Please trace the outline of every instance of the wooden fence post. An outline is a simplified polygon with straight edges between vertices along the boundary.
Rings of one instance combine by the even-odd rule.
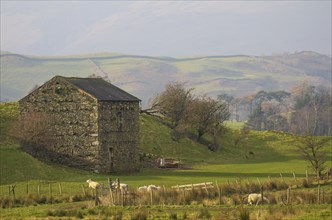
[[[257,180],[260,186],[262,186],[262,185],[258,177],[257,176]]]
[[[263,191],[263,187],[261,184],[260,188],[261,194],[261,204],[264,204],[264,196]],[[259,201],[260,200],[258,200],[257,205]]]
[[[205,184],[205,188],[207,196],[209,196],[209,192],[208,191],[206,182],[203,184]]]
[[[29,183],[27,183],[26,186],[26,193],[28,196],[29,192]]]
[[[150,204],[153,205],[153,190],[150,190]]]
[[[52,185],[53,184],[49,183],[49,195],[52,196]]]
[[[221,190],[216,180],[216,185],[218,193],[219,203],[220,206],[221,204]]]
[[[86,196],[86,192],[84,186],[84,184],[82,184],[82,191],[84,196]]]
[[[306,179],[307,183],[309,183],[308,170],[306,170]]]
[[[317,199],[317,204],[320,204],[320,185],[318,185]]]
[[[59,194],[62,195],[62,187],[60,182],[59,185]]]
[[[280,176],[283,182],[285,182],[283,176],[281,172],[280,175]]]
[[[287,205],[289,205],[291,201],[291,188],[290,186],[287,190]]]
[[[40,190],[41,192],[40,188],[40,184],[38,182],[37,188],[37,192],[39,196],[40,194]]]
[[[97,206],[101,203],[100,202],[98,195],[98,190],[96,187],[95,192],[95,206]]]

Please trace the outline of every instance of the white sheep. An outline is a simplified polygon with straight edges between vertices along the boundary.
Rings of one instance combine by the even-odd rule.
[[[86,182],[90,185],[87,187],[94,189],[96,189],[100,187],[100,183],[93,181],[90,179],[89,178]]]
[[[153,185],[150,185],[147,187],[147,191],[158,190],[160,189],[160,186]]]
[[[138,187],[138,191],[140,192],[144,192],[147,191],[148,187],[149,186],[143,185],[145,186]]]
[[[261,194],[260,194],[252,193],[254,194],[249,194],[248,197],[248,202],[250,205],[255,204],[257,205],[262,201]],[[265,197],[263,195],[263,200],[268,203],[269,203],[269,200]]]
[[[120,190],[126,192],[129,190],[129,185],[124,183],[120,183]],[[111,185],[115,188],[118,188],[118,184],[115,182]]]

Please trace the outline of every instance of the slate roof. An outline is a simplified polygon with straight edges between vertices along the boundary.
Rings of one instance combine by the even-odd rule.
[[[66,77],[60,77],[86,92],[94,97],[98,100],[103,101],[142,101],[136,97],[117,87],[111,84],[100,78],[86,78]]]

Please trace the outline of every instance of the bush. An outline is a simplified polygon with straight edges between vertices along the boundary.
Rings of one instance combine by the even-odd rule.
[[[169,219],[172,220],[177,220],[177,213],[170,213],[169,215]]]
[[[211,218],[211,214],[209,212],[207,208],[204,208],[200,209],[197,215],[198,218],[204,218],[202,219],[207,218],[207,219]]]
[[[147,211],[145,210],[138,210],[137,212],[133,213],[133,214],[130,219],[133,220],[146,220],[148,216]]]
[[[239,219],[242,220],[248,220],[250,219],[250,215],[249,210],[242,207],[241,207],[239,211]]]

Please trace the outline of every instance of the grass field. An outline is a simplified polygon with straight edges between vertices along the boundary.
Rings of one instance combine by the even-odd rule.
[[[164,157],[170,157],[180,160],[183,165],[183,169],[170,169],[142,168],[139,173],[129,174],[118,174],[111,177],[118,177],[132,188],[143,185],[154,184],[167,187],[180,184],[187,184],[205,182],[214,182],[223,183],[247,180],[257,182],[258,180],[264,182],[271,178],[280,180],[280,172],[286,181],[292,182],[294,172],[298,178],[304,177],[306,169],[312,174],[307,162],[299,157],[296,146],[298,144],[294,136],[286,133],[267,131],[251,131],[247,137],[235,145],[233,141],[236,131],[244,124],[227,122],[229,128],[225,134],[220,137],[220,149],[216,152],[209,151],[207,147],[185,136],[176,141],[171,138],[171,131],[167,126],[160,123],[159,119],[143,114],[140,118],[140,151]],[[42,162],[21,151],[17,142],[9,136],[9,127],[18,117],[18,103],[0,103],[1,140],[0,145],[0,198],[8,195],[8,186],[16,184],[16,195],[26,195],[27,186],[32,194],[37,193],[37,186],[39,185],[41,193],[47,195],[51,184],[54,196],[59,194],[59,183],[63,194],[72,195],[82,192],[82,185],[87,185],[85,181],[90,178],[107,184],[107,179],[111,176],[71,168],[64,166]],[[50,214],[48,210],[56,210],[59,206],[67,210],[76,205],[80,207],[84,216],[89,216],[90,201],[78,203],[37,205],[37,207],[27,207],[7,209],[0,209],[3,218],[16,218],[34,216],[43,218]],[[189,207],[166,207],[160,208],[154,207],[146,207],[150,220],[156,216],[160,219],[170,219],[169,213],[176,213],[179,218],[186,211],[192,217],[197,210],[197,206]],[[303,207],[294,209],[289,216],[286,212],[289,219],[324,219],[324,216],[331,216],[330,206],[311,206],[304,215],[300,212]],[[231,214],[228,219],[235,219],[239,215],[237,207],[214,207],[208,207],[209,212],[214,216],[222,216],[229,208]],[[136,207],[120,208],[124,219],[129,219],[129,213],[136,212]],[[331,147],[332,141],[331,137],[326,146],[328,159],[327,166],[331,167]],[[261,213],[272,213],[281,207],[263,207]],[[102,216],[101,212],[106,212],[93,207],[91,213]],[[250,211],[251,216],[257,215],[257,209]],[[303,215],[307,218],[297,217]],[[326,184],[325,188],[331,186]]]

